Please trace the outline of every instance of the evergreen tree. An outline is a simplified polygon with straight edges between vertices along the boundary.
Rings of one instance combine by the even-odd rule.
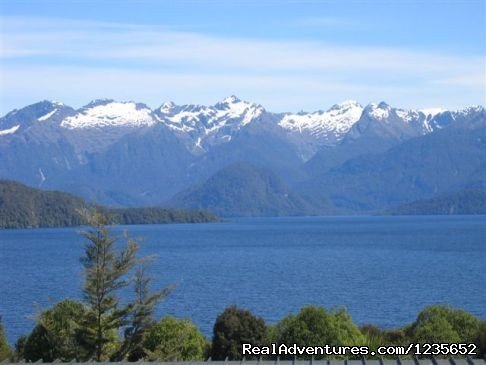
[[[152,294],[149,289],[150,279],[146,274],[145,265],[140,265],[136,272],[134,280],[134,286],[136,297],[131,314],[131,322],[128,328],[126,328],[124,341],[120,349],[113,359],[119,361],[127,357],[129,361],[136,361],[146,356],[143,344],[147,333],[154,324],[153,314],[156,304],[162,299],[169,294],[172,288],[166,288]]]
[[[86,348],[91,349],[90,356],[99,361],[109,358],[108,349],[112,354],[114,349],[109,349],[105,346],[112,341],[113,333],[128,323],[127,319],[133,308],[133,303],[122,307],[116,294],[122,288],[126,287],[130,282],[127,278],[127,274],[133,269],[137,262],[136,255],[138,248],[137,242],[127,238],[127,246],[118,253],[115,248],[118,239],[113,236],[106,226],[108,222],[107,217],[96,211],[89,219],[91,228],[82,234],[88,241],[85,247],[85,257],[81,259],[85,268],[84,299],[90,309],[82,322],[83,338]]]

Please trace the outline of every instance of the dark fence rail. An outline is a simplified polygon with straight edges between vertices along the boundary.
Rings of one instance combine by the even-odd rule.
[[[77,362],[73,361],[69,362],[56,361],[46,364],[88,364],[92,365],[96,364],[103,365],[158,365],[486,365],[486,359],[460,358],[437,359],[432,357],[428,359],[402,359],[398,358],[393,360],[387,359],[372,359],[350,360],[284,360],[277,359],[275,360],[258,360],[220,361],[212,361],[210,358],[206,361],[149,361],[127,362]],[[20,362],[14,363],[6,360],[0,363],[2,365],[29,364],[26,362]],[[34,364],[42,364],[42,361],[38,361]]]

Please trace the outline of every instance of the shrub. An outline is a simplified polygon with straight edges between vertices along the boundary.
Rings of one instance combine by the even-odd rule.
[[[289,346],[295,343],[299,346],[320,346],[324,344],[335,345],[361,345],[366,343],[365,338],[353,321],[345,309],[331,311],[315,306],[306,306],[297,315],[290,315],[282,319],[276,326],[273,341],[279,344],[285,344]]]
[[[64,361],[69,361],[75,359],[83,359],[85,356],[85,352],[79,338],[79,328],[78,321],[86,315],[87,310],[81,303],[70,300],[65,300],[44,312],[38,317],[36,325],[30,335],[20,343],[18,342],[18,351],[22,352],[23,357],[28,361],[35,361],[42,360],[45,362],[50,362],[58,359]]]
[[[151,360],[169,361],[176,360],[180,361],[193,360],[203,360],[207,354],[209,345],[207,340],[201,333],[197,327],[189,320],[182,320],[167,316],[152,326],[148,331],[144,342],[144,346],[148,355]]]
[[[452,308],[448,306],[437,305],[427,307],[420,312],[416,320],[409,329],[411,340],[418,343],[472,343],[478,331],[480,323],[479,319],[467,312],[462,310]]]
[[[230,306],[223,311],[217,318],[214,326],[212,348],[212,358],[215,360],[221,360],[227,357],[231,360],[238,360],[242,358],[242,345],[247,342],[255,346],[261,346],[264,342],[266,330],[266,326],[263,319],[252,314],[250,311],[238,308],[235,306]]]

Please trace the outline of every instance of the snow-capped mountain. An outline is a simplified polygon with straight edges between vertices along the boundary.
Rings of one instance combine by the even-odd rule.
[[[455,112],[438,108],[432,109],[408,110],[393,107],[383,102],[369,104],[364,107],[353,100],[337,104],[325,111],[290,113],[272,113],[260,105],[231,96],[211,106],[197,105],[178,105],[168,102],[153,110],[146,105],[130,101],[96,100],[77,110],[58,102],[44,101],[10,112],[0,119],[0,178],[10,178],[32,185],[65,190],[104,204],[134,205],[162,203],[181,190],[203,181],[230,164],[247,162],[268,168],[290,185],[300,182],[310,174],[327,171],[357,157],[383,152],[412,138],[446,131],[450,128],[472,129],[486,126],[486,113],[484,107],[470,107]]]
[[[456,111],[451,111],[441,108],[410,110],[395,108],[385,102],[371,103],[364,108],[361,116],[357,122],[351,127],[345,137],[351,139],[362,138],[364,135],[402,140],[427,134],[435,131],[451,124],[459,124],[476,116],[484,116],[485,112],[484,107],[478,106],[470,107]]]
[[[74,109],[59,102],[46,100],[33,104],[18,110],[16,109],[10,112],[0,119],[0,135],[19,133],[29,128],[43,123],[50,124],[45,122],[52,122],[57,123],[73,113],[74,113]]]
[[[303,161],[309,159],[323,146],[333,146],[339,143],[345,138],[354,139],[367,134],[371,134],[403,139],[430,133],[447,125],[459,122],[470,115],[484,113],[484,107],[471,107],[456,111],[437,108],[414,110],[406,110],[392,107],[384,102],[368,104],[364,109],[357,101],[348,101],[337,104],[325,111],[290,113],[270,113],[261,105],[242,100],[233,95],[211,106],[197,105],[176,105],[172,102],[166,102],[154,111],[144,104],[133,102],[123,102],[106,99],[93,101],[77,111],[59,102],[45,101],[9,113],[0,120],[0,136],[12,135],[34,126],[39,129],[39,125],[56,125],[66,130],[92,135],[101,133],[112,136],[111,142],[133,130],[158,126],[166,126],[194,154],[199,155],[205,153],[214,146],[230,142],[242,130],[252,124],[260,124],[268,130],[278,134],[297,148]]]
[[[143,104],[132,102],[117,102],[113,100],[97,100],[90,103],[78,111],[73,115],[66,118],[61,122],[61,127],[72,129],[94,128],[115,127],[135,127],[152,126],[157,122],[153,116],[150,108]],[[42,118],[48,119],[50,116],[48,114]]]
[[[166,102],[154,112],[158,119],[173,131],[177,135],[183,139],[190,150],[196,153],[200,153],[206,151],[209,146],[227,142],[231,140],[234,134],[238,132],[243,127],[256,120],[264,114],[265,110],[262,106],[242,100],[233,95],[212,106],[192,105],[186,105],[178,106],[171,102]]]
[[[340,140],[359,119],[364,108],[356,101],[346,101],[342,103],[336,104],[326,111],[320,111],[308,113],[303,112],[295,114],[288,113],[284,115],[278,124],[283,128],[292,132],[307,133],[318,138]]]

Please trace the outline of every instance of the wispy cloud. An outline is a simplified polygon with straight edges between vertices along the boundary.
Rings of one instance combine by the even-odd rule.
[[[354,29],[363,28],[364,24],[360,22],[356,21],[356,19],[350,19],[345,17],[329,16],[308,16],[306,17],[300,17],[296,19],[292,22],[292,25],[301,27],[318,28],[337,28],[351,30],[349,29]]]
[[[473,98],[472,103],[484,97],[484,82],[485,74],[483,57],[432,53],[402,48],[370,47],[361,46],[345,47],[334,44],[305,41],[232,38],[180,31],[164,27],[96,22],[70,21],[59,19],[5,17],[0,19],[1,25],[0,60],[0,76],[5,87],[0,94],[2,104],[9,104],[27,94],[34,98],[45,98],[47,93],[59,99],[86,100],[93,97],[121,97],[150,102],[166,97],[180,98],[182,102],[196,101],[207,102],[208,98],[220,97],[228,93],[239,93],[262,103],[269,101],[278,110],[319,107],[350,97],[366,102],[373,98],[401,101],[401,104],[424,106],[424,95],[435,105],[440,101],[446,106],[466,103],[465,97]],[[455,90],[446,90],[445,84],[453,86]]]

